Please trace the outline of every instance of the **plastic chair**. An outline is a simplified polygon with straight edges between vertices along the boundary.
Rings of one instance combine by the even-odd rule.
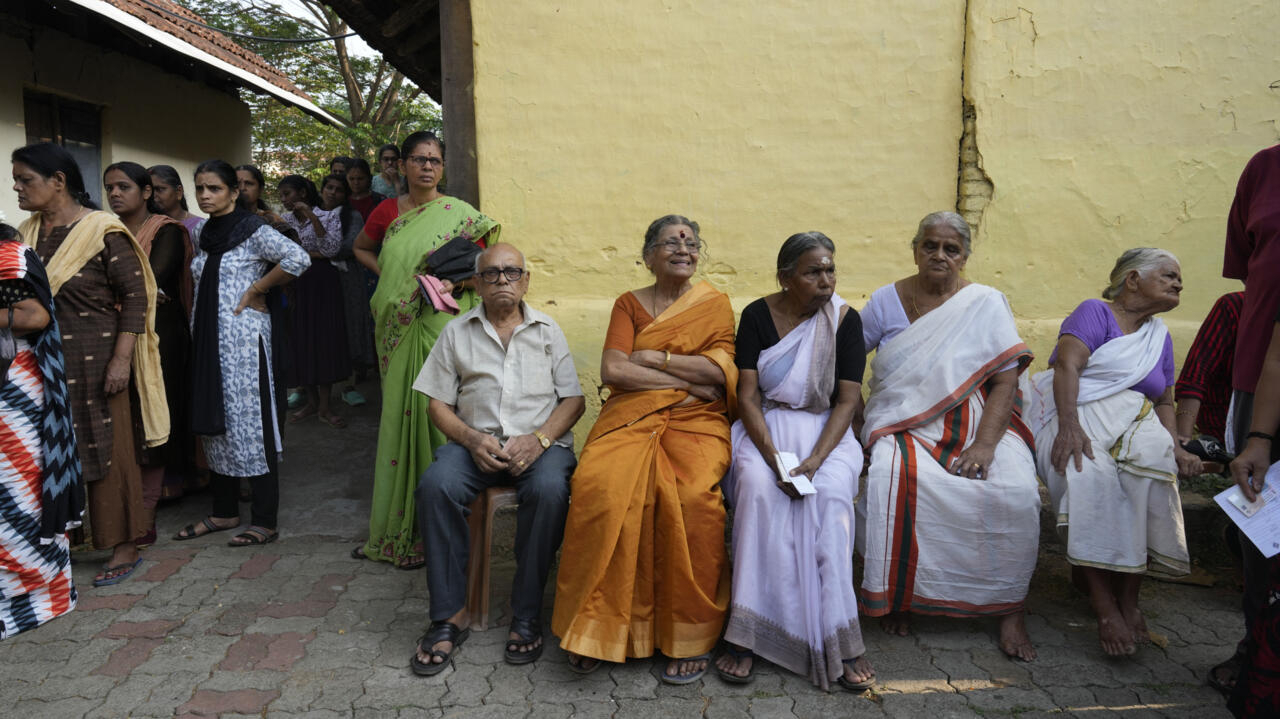
[[[470,539],[469,560],[467,570],[467,603],[472,629],[483,630],[488,628],[490,612],[490,557],[495,513],[503,507],[517,505],[517,491],[511,487],[493,487],[478,495],[471,505],[468,520]]]

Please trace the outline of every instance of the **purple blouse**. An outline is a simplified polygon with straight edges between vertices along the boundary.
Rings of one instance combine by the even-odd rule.
[[[1107,303],[1096,298],[1084,301],[1065,319],[1060,328],[1059,337],[1069,334],[1081,340],[1088,348],[1091,353],[1110,340],[1124,335]],[[1160,360],[1147,376],[1130,388],[1143,394],[1154,401],[1160,397],[1168,387],[1175,384],[1175,367],[1171,337],[1166,333]],[[1055,363],[1057,352],[1056,347],[1048,360],[1051,367]]]

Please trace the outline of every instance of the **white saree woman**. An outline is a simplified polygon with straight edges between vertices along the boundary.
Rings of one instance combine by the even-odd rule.
[[[959,276],[970,253],[969,226],[956,213],[940,212],[924,217],[912,244],[919,273],[877,290],[862,313],[866,349],[876,349],[862,434],[871,454],[867,488],[859,503],[858,541],[865,564],[860,604],[864,614],[882,617],[886,632],[907,635],[911,613],[958,617],[1001,616],[999,647],[1008,655],[1030,662],[1037,655],[1025,628],[1023,603],[1037,559],[1040,503],[1029,433],[1016,413],[1017,377],[1031,360],[1031,352],[1020,339],[1006,297],[995,289],[970,282]]]

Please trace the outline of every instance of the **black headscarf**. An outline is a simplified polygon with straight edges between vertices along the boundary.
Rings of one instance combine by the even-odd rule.
[[[238,208],[229,213],[208,219],[200,232],[200,248],[208,254],[196,294],[192,341],[193,356],[192,432],[197,435],[214,436],[225,434],[226,424],[222,377],[222,361],[218,337],[219,270],[223,254],[236,248],[267,223],[253,212]],[[282,295],[278,289],[272,289],[267,298],[272,327],[272,353],[273,377],[277,378],[275,398],[282,414],[285,402],[284,387],[280,382],[284,356],[284,332]]]

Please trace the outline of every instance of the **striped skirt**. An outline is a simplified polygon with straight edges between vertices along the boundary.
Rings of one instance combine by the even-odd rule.
[[[37,626],[69,611],[75,606],[76,592],[72,582],[68,539],[64,533],[48,544],[41,544],[39,537],[41,504],[42,449],[39,432],[44,393],[35,355],[25,343],[19,340],[17,353],[0,388],[0,640]]]
[[[865,561],[862,590],[859,594],[860,611],[868,617],[903,612],[961,617],[1008,614],[1021,610],[1037,560],[1040,500],[1033,456],[1024,439],[1013,431],[1006,431],[996,447],[994,461],[984,479],[969,479],[950,474],[945,468],[974,440],[984,403],[980,392],[973,392],[968,399],[930,423],[878,439],[871,449],[871,462],[866,489],[858,504],[857,546]]]

